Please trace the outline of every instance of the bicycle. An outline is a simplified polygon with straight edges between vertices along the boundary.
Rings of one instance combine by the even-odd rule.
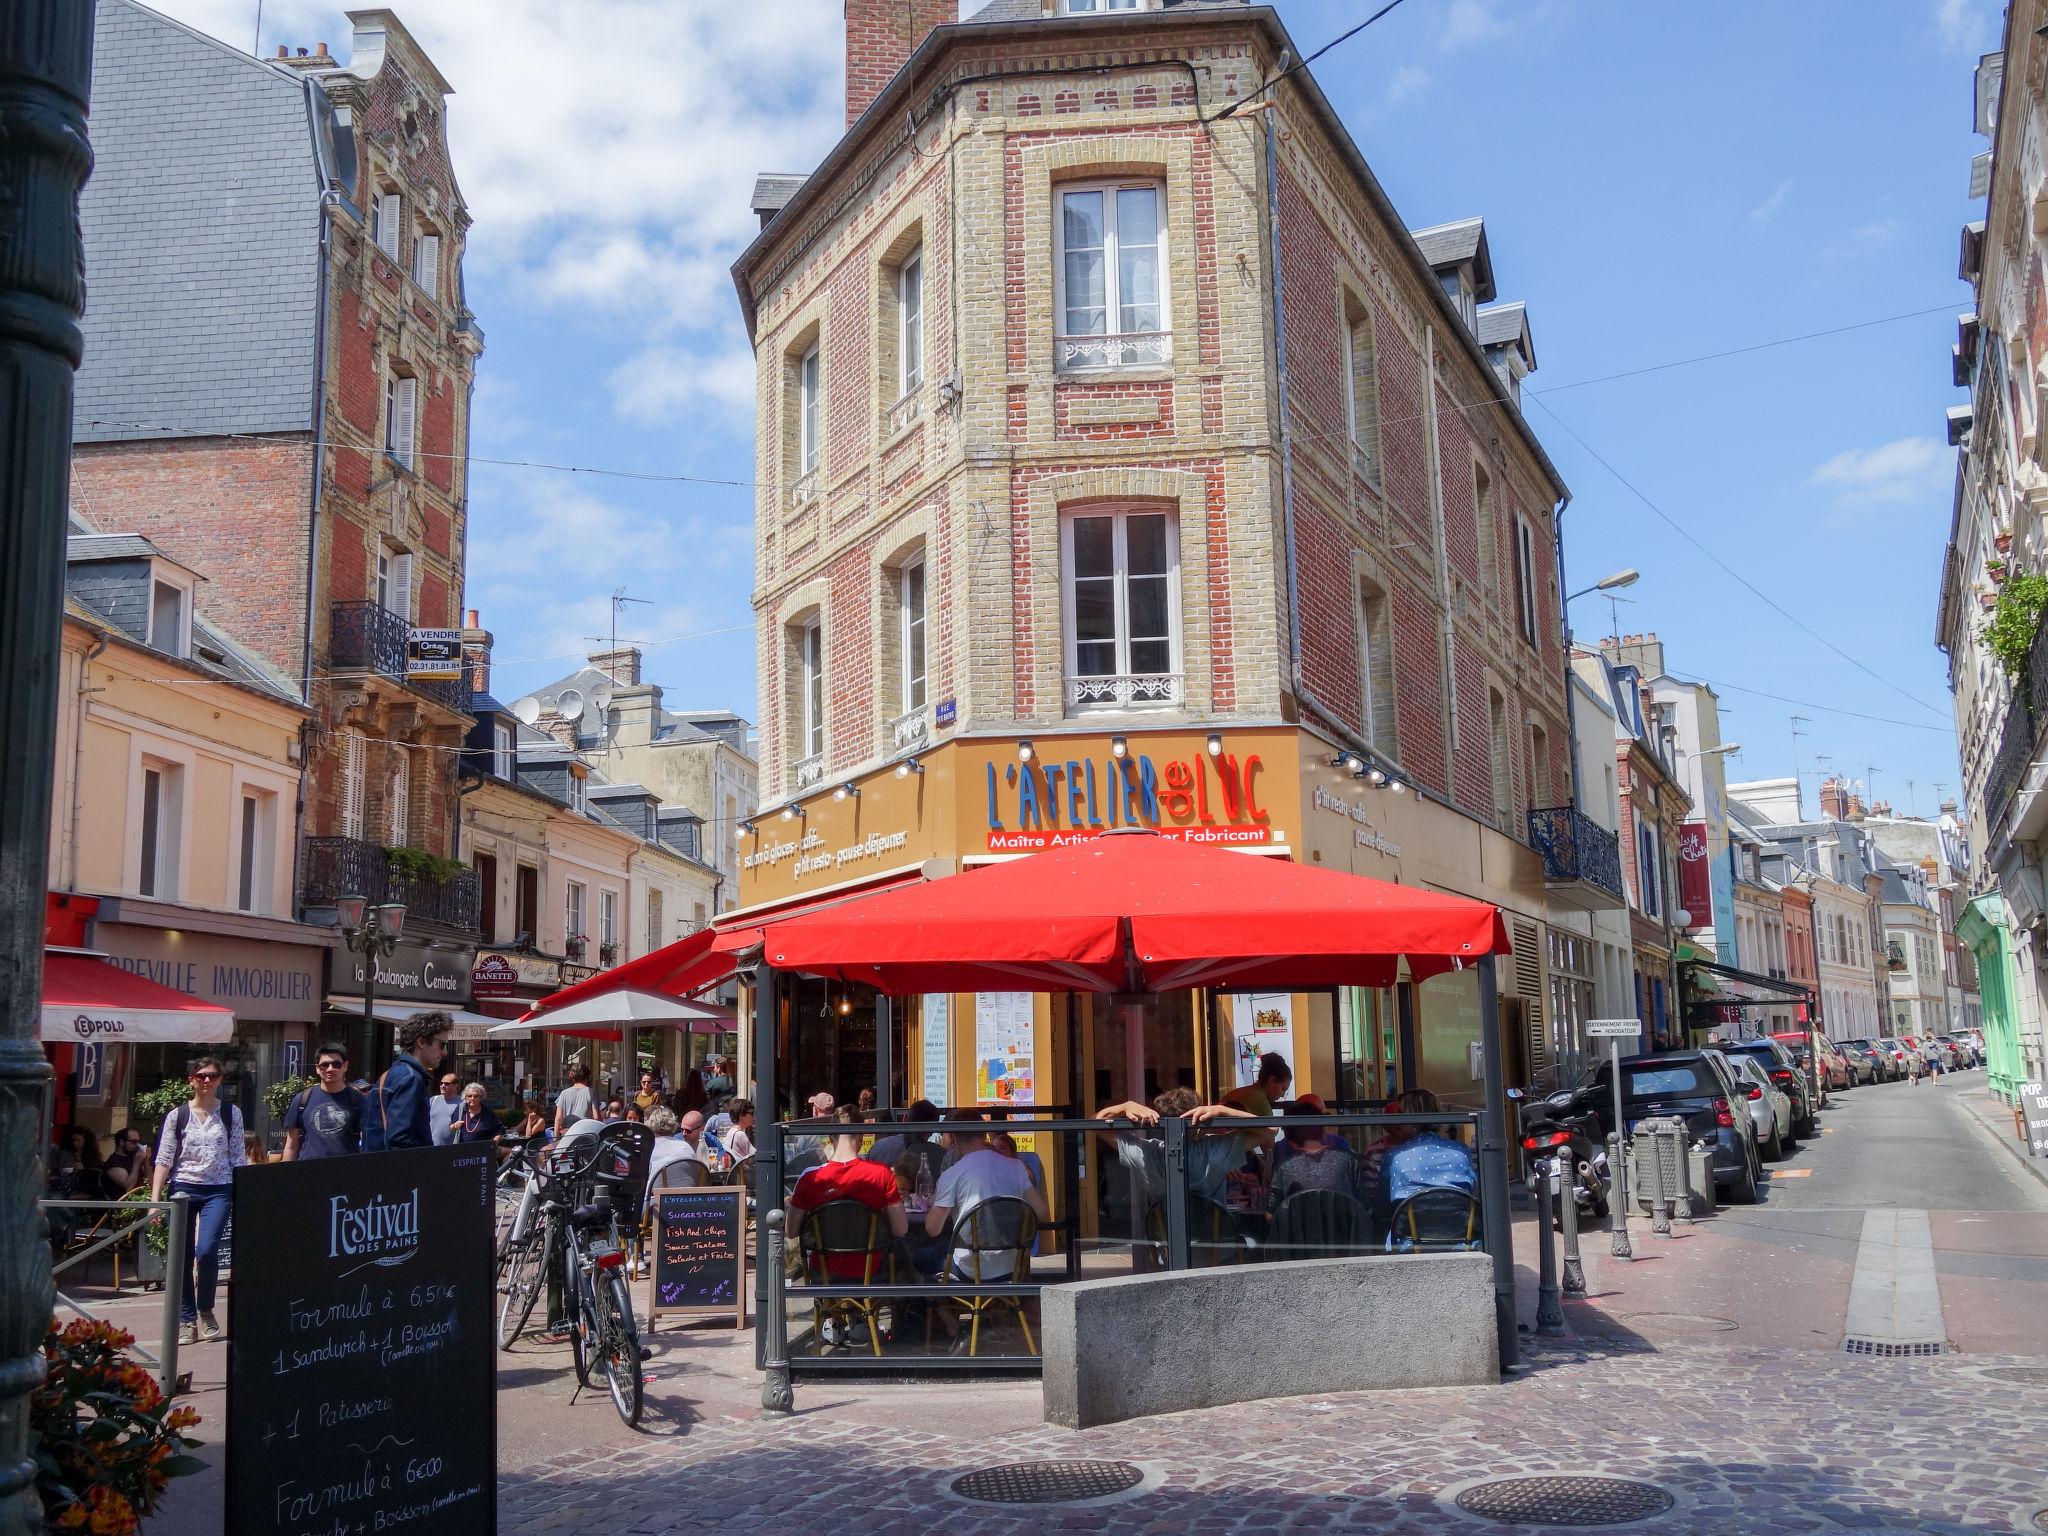
[[[527,1240],[530,1234],[537,1203],[537,1189],[534,1180],[538,1157],[548,1138],[545,1131],[528,1138],[500,1137],[495,1144],[506,1155],[495,1179],[495,1226],[494,1249],[498,1281],[502,1285],[514,1246]]]
[[[641,1366],[644,1359],[627,1276],[627,1249],[622,1234],[636,1220],[654,1137],[644,1126],[624,1121],[573,1139],[536,1164],[529,1183],[539,1219],[523,1232],[515,1219],[505,1263],[506,1282],[499,1322],[499,1347],[508,1349],[526,1327],[541,1290],[551,1275],[560,1278],[563,1324],[569,1331],[579,1385],[590,1388],[601,1373],[618,1414],[629,1426],[638,1424],[644,1406]]]

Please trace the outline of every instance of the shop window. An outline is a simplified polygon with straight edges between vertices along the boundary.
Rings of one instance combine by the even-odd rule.
[[[179,899],[183,773],[179,764],[145,759],[140,789],[138,891],[141,896],[170,900]]]
[[[1056,195],[1054,286],[1058,332],[1056,360],[1061,371],[1157,366],[1171,361],[1165,270],[1167,244],[1163,220],[1164,187],[1149,181],[1136,183],[1111,182],[1060,186]]]
[[[1063,525],[1065,703],[1069,710],[1135,709],[1177,706],[1181,700],[1178,548],[1175,519],[1166,512],[1137,510],[1091,511],[1066,516]]]
[[[480,937],[485,944],[495,944],[498,940],[498,909],[499,901],[497,860],[493,854],[478,852],[473,854],[472,863],[477,876],[480,890]]]
[[[1373,747],[1391,758],[1398,757],[1398,742],[1392,626],[1389,604],[1384,589],[1370,579],[1361,578],[1359,586],[1359,664],[1362,732]]]

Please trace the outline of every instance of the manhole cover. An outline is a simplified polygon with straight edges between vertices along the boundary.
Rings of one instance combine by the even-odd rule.
[[[1456,1505],[1465,1512],[1504,1523],[1568,1526],[1601,1526],[1622,1524],[1658,1515],[1673,1507],[1673,1496],[1655,1485],[1626,1479],[1579,1476],[1537,1476],[1496,1481],[1469,1488],[1457,1496]]]
[[[1145,1478],[1142,1469],[1128,1462],[1099,1460],[1059,1460],[1012,1464],[970,1472],[952,1480],[950,1491],[966,1499],[995,1504],[1060,1504],[1105,1499],[1134,1488]]]
[[[2033,1517],[2033,1524],[2038,1528],[2044,1531],[2048,1531],[2048,1509],[2044,1509],[2035,1513]]]
[[[1981,1374],[1996,1380],[2030,1386],[2048,1387],[2048,1367],[2017,1366],[2013,1367],[1987,1367]]]

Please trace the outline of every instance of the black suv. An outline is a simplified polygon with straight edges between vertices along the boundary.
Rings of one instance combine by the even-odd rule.
[[[1749,1115],[1741,1101],[1745,1096],[1718,1050],[1697,1048],[1623,1058],[1621,1063],[1623,1106],[1629,1129],[1649,1118],[1675,1116],[1685,1119],[1691,1141],[1708,1145],[1713,1178],[1725,1201],[1744,1205],[1759,1200],[1760,1160]],[[1587,1082],[1598,1089],[1583,1095],[1587,1107],[1600,1113],[1602,1136],[1612,1130],[1613,1096],[1609,1064],[1603,1062]]]
[[[1792,1099],[1792,1121],[1795,1141],[1785,1143],[1786,1150],[1790,1150],[1798,1138],[1812,1138],[1817,1129],[1811,1082],[1791,1050],[1775,1038],[1767,1037],[1720,1042],[1715,1048],[1730,1056],[1745,1054],[1753,1056],[1765,1070],[1774,1084]]]

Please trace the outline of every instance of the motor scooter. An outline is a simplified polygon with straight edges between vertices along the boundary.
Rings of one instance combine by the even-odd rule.
[[[1610,1173],[1605,1145],[1600,1136],[1598,1113],[1591,1107],[1586,1090],[1561,1090],[1539,1098],[1533,1089],[1512,1090],[1510,1096],[1523,1103],[1521,1144],[1525,1159],[1528,1193],[1539,1207],[1547,1204],[1547,1181],[1553,1169],[1570,1183],[1581,1221],[1608,1217]],[[1552,1210],[1552,1219],[1561,1229],[1562,1213]]]

